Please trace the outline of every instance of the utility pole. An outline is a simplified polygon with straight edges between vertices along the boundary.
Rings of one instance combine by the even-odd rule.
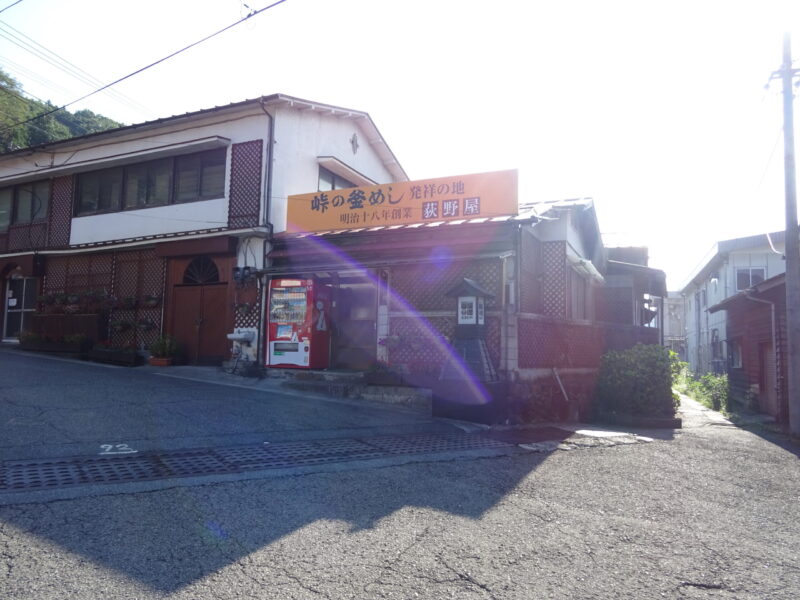
[[[788,385],[788,406],[790,431],[795,434],[800,434],[800,233],[798,223],[796,196],[794,140],[793,97],[793,81],[799,70],[792,68],[790,33],[786,32],[783,41],[783,63],[779,72],[783,86],[784,147],[786,224],[785,241],[786,265],[786,313]]]

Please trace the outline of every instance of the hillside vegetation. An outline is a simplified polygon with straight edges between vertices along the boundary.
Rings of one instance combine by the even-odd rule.
[[[123,124],[86,109],[73,112],[61,110],[49,115],[18,126],[12,126],[56,107],[48,101],[44,102],[25,97],[21,85],[12,77],[0,69],[0,152],[4,152],[101,131],[118,127]]]

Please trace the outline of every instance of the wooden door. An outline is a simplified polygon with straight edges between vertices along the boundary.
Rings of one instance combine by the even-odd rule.
[[[201,285],[200,318],[200,327],[198,333],[198,351],[196,363],[201,364],[210,364],[219,365],[225,359],[229,349],[229,343],[226,336],[229,332],[224,318],[219,318],[226,313],[226,307],[227,288],[226,284]]]
[[[193,364],[219,364],[225,359],[228,348],[225,319],[220,317],[226,313],[227,288],[225,283],[205,285],[179,285],[174,287],[172,298],[172,324],[173,334],[180,344],[186,360]]]
[[[172,333],[180,345],[182,353],[187,361],[191,363],[196,363],[199,356],[199,331],[201,323],[201,298],[202,286],[175,286],[173,289],[171,303]]]
[[[770,415],[778,417],[778,413],[774,348],[771,343],[761,343],[759,347],[760,388],[759,403],[761,411]]]

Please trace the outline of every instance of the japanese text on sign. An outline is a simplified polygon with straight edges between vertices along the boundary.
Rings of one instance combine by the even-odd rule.
[[[289,196],[287,231],[320,231],[361,227],[370,227],[512,215],[517,213],[517,171],[502,171],[490,173],[408,182],[402,182]]]

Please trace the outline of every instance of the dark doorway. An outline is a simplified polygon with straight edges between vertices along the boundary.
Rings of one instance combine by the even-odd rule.
[[[366,369],[376,360],[377,338],[377,289],[375,283],[368,278],[340,280],[337,295],[335,338],[333,344],[333,363],[335,367],[360,370]]]

